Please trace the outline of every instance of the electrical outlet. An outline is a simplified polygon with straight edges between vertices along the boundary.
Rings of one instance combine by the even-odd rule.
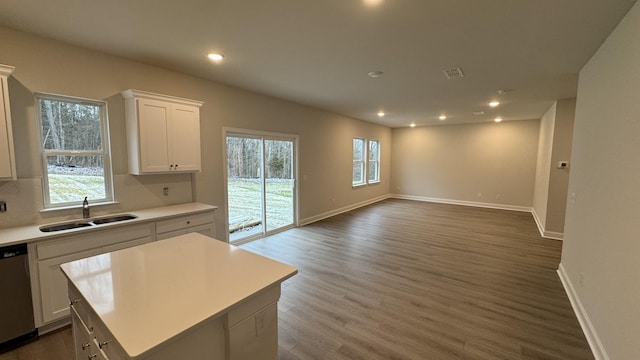
[[[499,193],[496,194],[496,199],[500,199],[501,198],[501,194]]]
[[[477,197],[482,197],[482,193],[480,192],[478,192],[477,195]]]
[[[163,190],[164,196],[168,196],[169,194],[169,189],[168,187],[164,187]]]

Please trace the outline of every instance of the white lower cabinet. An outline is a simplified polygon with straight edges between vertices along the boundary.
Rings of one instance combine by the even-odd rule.
[[[188,233],[197,232],[210,237],[214,237],[215,233],[214,215],[214,211],[210,211],[208,212],[200,213],[175,217],[170,219],[160,220],[156,222],[156,240],[161,240]]]
[[[75,260],[142,244],[152,241],[152,223],[134,225],[118,227],[114,229],[106,229],[58,238],[30,245],[35,249],[29,251],[36,254],[35,270],[31,274],[37,274],[34,280],[37,284],[35,288],[34,295],[36,326],[40,326],[69,316],[69,307],[67,281],[60,269],[61,264]]]

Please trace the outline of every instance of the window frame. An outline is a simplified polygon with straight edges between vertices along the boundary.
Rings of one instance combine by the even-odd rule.
[[[42,174],[43,200],[44,210],[52,210],[70,208],[74,208],[82,205],[83,198],[70,202],[51,203],[49,180],[48,164],[47,157],[52,156],[98,156],[102,157],[103,168],[104,172],[104,185],[105,197],[100,199],[89,199],[94,200],[92,204],[102,204],[115,202],[111,156],[110,136],[109,131],[108,105],[107,101],[40,92],[35,92],[36,121],[39,139],[39,149],[41,158]],[[100,110],[100,131],[102,150],[57,150],[45,149],[45,145],[42,132],[42,122],[41,101],[46,100],[64,102],[84,105],[97,106]]]
[[[367,163],[367,183],[370,184],[380,183],[380,141],[376,139],[370,139],[366,141],[368,145],[367,150],[368,150]],[[375,159],[372,160],[370,156],[372,152],[371,149],[371,143],[374,142],[377,144],[377,149]],[[370,171],[370,167],[372,161],[376,164],[376,169],[374,179],[369,178],[371,174]]]
[[[352,173],[352,186],[354,187],[363,186],[367,184],[367,170],[366,166],[367,154],[367,140],[364,138],[354,137],[352,141],[352,158],[353,162]],[[360,167],[362,177],[360,181],[356,181],[353,170],[358,162]],[[356,159],[355,157],[356,141],[362,141],[361,150],[361,159]]]

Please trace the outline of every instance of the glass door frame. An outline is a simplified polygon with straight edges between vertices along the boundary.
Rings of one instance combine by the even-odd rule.
[[[292,165],[293,189],[292,193],[293,219],[292,224],[272,230],[267,230],[268,226],[264,221],[267,212],[266,205],[266,179],[264,169],[262,176],[262,207],[263,229],[260,233],[248,236],[234,242],[234,244],[240,244],[280,232],[292,228],[299,226],[299,198],[298,165],[298,149],[299,135],[272,132],[268,132],[236,128],[223,127],[222,141],[223,171],[223,183],[225,203],[225,211],[224,215],[225,223],[225,241],[230,242],[229,221],[228,171],[227,148],[227,137],[232,136],[252,138],[261,140],[262,156],[262,160],[264,165],[265,140],[288,141],[292,141],[292,154],[293,158]]]

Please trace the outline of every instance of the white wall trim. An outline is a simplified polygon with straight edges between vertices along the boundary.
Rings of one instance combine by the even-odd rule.
[[[545,230],[539,217],[535,210],[536,209],[532,207],[531,212],[534,218],[535,222],[542,237],[562,241],[564,238],[564,233],[555,232],[547,231]]]
[[[575,313],[596,360],[610,360],[610,359],[588,315],[581,302],[569,277],[564,268],[561,262],[557,271],[564,288],[567,294],[573,309]]]
[[[478,207],[496,209],[517,211],[526,212],[532,212],[532,208],[530,207],[519,206],[500,204],[477,202],[467,201],[436,198],[417,196],[396,194],[392,194],[390,197],[398,199],[412,200],[419,201],[439,203],[458,205]]]
[[[541,236],[544,236],[544,231],[545,233],[544,227],[536,211],[535,210],[533,207],[531,211],[538,229]]]
[[[391,196],[387,194],[361,202],[353,204],[343,207],[326,212],[303,219],[300,219],[299,226],[304,226],[333,216],[353,210],[362,207],[390,198]]]
[[[564,233],[554,232],[548,231],[544,231],[543,235],[541,235],[545,238],[557,240],[562,241],[564,240]]]

